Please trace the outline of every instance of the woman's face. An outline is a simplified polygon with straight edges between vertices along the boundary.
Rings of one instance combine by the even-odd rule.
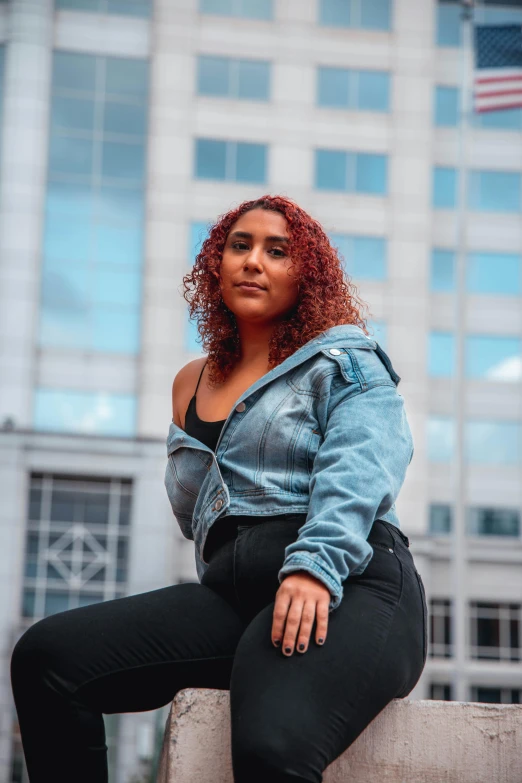
[[[298,298],[297,272],[298,266],[291,258],[290,238],[286,220],[280,213],[257,208],[243,214],[231,227],[225,244],[220,271],[221,277],[221,289],[224,302],[239,320],[268,324],[277,321],[296,305]],[[247,288],[240,286],[241,282],[254,282],[263,288]]]

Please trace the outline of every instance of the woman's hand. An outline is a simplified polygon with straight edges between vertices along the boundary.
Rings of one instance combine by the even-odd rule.
[[[289,656],[293,653],[297,637],[297,650],[302,653],[307,650],[314,619],[316,623],[315,641],[319,644],[323,644],[326,638],[331,594],[322,582],[303,570],[291,574],[285,577],[276,594],[275,605],[273,614],[272,637],[273,644],[278,647],[282,644],[282,650],[284,654]]]

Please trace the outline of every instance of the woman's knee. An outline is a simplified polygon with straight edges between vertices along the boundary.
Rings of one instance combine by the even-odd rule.
[[[261,783],[269,780],[274,783],[319,783],[322,778],[320,769],[310,758],[297,732],[289,729],[281,731],[275,727],[272,723],[260,730],[254,730],[245,723],[241,729],[236,728],[232,735],[232,751],[234,771],[234,780],[238,783]]]
[[[14,687],[19,681],[26,682],[41,678],[50,668],[59,666],[62,634],[60,628],[61,624],[58,614],[38,621],[26,630],[14,647],[11,658],[11,677]]]

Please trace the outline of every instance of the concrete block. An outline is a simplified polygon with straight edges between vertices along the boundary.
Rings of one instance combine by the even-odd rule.
[[[327,768],[323,783],[367,783],[374,781],[394,783],[519,783],[522,779],[522,705],[491,704],[421,700],[395,699],[379,714],[348,749]],[[192,783],[205,780],[214,783],[233,783],[230,746],[229,691],[208,689],[186,689],[179,692],[173,702],[166,727],[157,783]]]

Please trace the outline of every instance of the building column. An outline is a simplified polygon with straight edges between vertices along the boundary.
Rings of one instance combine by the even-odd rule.
[[[0,379],[0,428],[7,417],[12,418],[16,426],[27,428],[32,425],[32,402],[40,294],[40,262],[47,162],[49,99],[52,68],[53,26],[53,0],[11,0],[9,7],[8,33],[6,51],[0,162]]]

